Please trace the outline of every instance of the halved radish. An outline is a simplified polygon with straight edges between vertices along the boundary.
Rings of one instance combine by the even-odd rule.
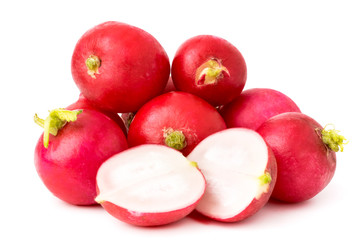
[[[207,187],[204,195],[196,208],[197,211],[206,216],[219,221],[228,222],[234,222],[239,221],[251,216],[261,209],[266,203],[270,197],[276,181],[277,168],[275,158],[271,150],[260,135],[253,130],[242,128],[233,128],[218,132],[209,136],[199,143],[188,156],[189,160],[197,162],[207,181]]]
[[[194,208],[204,193],[206,185],[204,177],[197,167],[196,163],[189,161],[179,152],[173,149],[160,145],[146,144],[126,150],[121,154],[116,155],[107,160],[99,169],[96,180],[99,194],[96,199],[109,213],[120,220],[131,224],[143,226],[151,226],[167,224],[179,220],[189,214]]]

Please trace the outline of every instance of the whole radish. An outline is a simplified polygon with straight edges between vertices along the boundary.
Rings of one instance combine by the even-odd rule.
[[[226,128],[225,122],[215,108],[204,100],[190,93],[173,91],[159,96],[151,100],[142,107],[136,114],[130,126],[128,134],[128,140],[129,146],[135,146],[148,143],[165,145],[181,151],[185,156],[204,138],[211,134]]]
[[[276,90],[265,88],[254,88],[243,91],[238,97],[228,104],[221,108],[220,112],[224,119],[226,123],[227,127],[243,127],[255,130],[264,122],[271,117],[286,112],[300,112],[300,110],[296,104],[289,97],[282,93]]]
[[[127,149],[127,144],[125,136],[122,130],[112,119],[100,112],[88,109],[71,111],[64,109],[55,109],[50,112],[48,117],[44,120],[35,115],[34,121],[44,128],[44,132],[41,136],[36,145],[34,157],[36,170],[41,179],[47,188],[57,197],[66,202],[76,205],[88,205],[95,204],[96,190],[96,174],[98,169],[103,162],[113,155]]]
[[[102,164],[97,175],[97,186],[99,194],[96,199],[110,214],[120,220],[130,224],[142,226],[154,226],[167,224],[180,220],[193,211],[199,201],[203,195],[205,190],[206,184],[204,177],[195,163],[188,160],[179,152],[173,149],[159,145],[144,144],[124,151],[115,155]]]
[[[158,41],[150,34],[139,28],[124,23],[110,21],[98,25],[90,29],[80,38],[75,47],[72,58],[71,66],[73,79],[80,90],[87,99],[95,106],[99,108],[118,113],[131,112],[138,110],[145,102],[158,95],[163,91],[168,80],[170,71],[170,65],[168,57],[165,51]]]
[[[237,48],[223,38],[210,35],[200,35],[189,39],[182,44],[177,51],[172,62],[171,73],[176,89],[181,91],[185,91],[196,95],[204,99],[215,106],[227,104],[241,93],[245,85],[247,74],[247,70],[244,58]]]
[[[127,134],[127,129],[123,120],[117,113],[115,113],[99,109],[98,109],[90,103],[90,101],[86,99],[83,95],[84,94],[80,94],[78,100],[74,103],[68,106],[67,109],[70,110],[85,109],[96,110],[101,112],[116,122],[118,125],[123,131],[126,136]]]
[[[301,202],[312,198],[325,188],[331,180],[335,172],[336,166],[336,157],[335,152],[343,149],[343,144],[347,141],[344,137],[338,134],[338,130],[323,128],[318,122],[306,115],[301,113],[290,112],[280,114],[271,118],[261,125],[257,130],[263,137],[273,151],[277,160],[278,170],[277,182],[276,182],[272,197],[285,202]]]
[[[217,132],[209,136],[199,143],[187,157],[189,160],[197,162],[198,166],[204,175],[207,182],[207,186],[204,195],[198,204],[196,210],[209,218],[223,222],[235,222],[243,220],[257,213],[267,202],[270,197],[276,182],[277,174],[276,160],[272,151],[267,145],[262,137],[256,132],[252,130],[244,128],[232,128]]]

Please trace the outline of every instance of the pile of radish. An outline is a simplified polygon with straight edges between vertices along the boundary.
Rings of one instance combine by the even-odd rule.
[[[71,63],[72,76],[81,93],[76,102],[67,107],[51,110],[45,120],[35,115],[34,121],[45,129],[35,148],[35,167],[45,186],[59,199],[74,205],[86,205],[99,204],[114,217],[127,223],[142,226],[156,226],[178,221],[194,211],[214,220],[224,222],[236,222],[248,218],[257,212],[272,198],[285,202],[301,202],[312,198],[325,188],[333,177],[336,166],[336,152],[342,150],[347,141],[332,125],[322,126],[313,119],[302,113],[297,105],[286,95],[273,89],[259,88],[243,90],[247,79],[247,70],[244,58],[236,47],[224,39],[209,35],[196,36],[184,42],[177,51],[171,65],[165,50],[153,36],[139,28],[121,22],[105,22],[90,29],[80,38],[75,47]]]

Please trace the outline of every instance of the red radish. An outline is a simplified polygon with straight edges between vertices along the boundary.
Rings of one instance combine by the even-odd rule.
[[[203,98],[214,106],[224,105],[230,102],[242,92],[246,81],[247,74],[247,70],[244,58],[237,48],[224,39],[210,35],[200,35],[189,39],[180,46],[175,55],[172,64],[171,73],[176,89],[183,91],[189,92]]]
[[[96,110],[101,112],[116,122],[120,128],[121,128],[125,135],[127,135],[127,129],[122,118],[116,113],[111,112],[98,109],[89,102],[83,95],[84,94],[80,94],[79,97],[79,98],[76,102],[72,104],[67,107],[68,110],[85,109]]]
[[[315,196],[326,187],[331,180],[334,174],[336,166],[336,158],[335,151],[342,150],[345,139],[343,136],[339,135],[337,131],[332,129],[329,130],[325,129],[313,119],[304,114],[292,112],[294,113],[283,113],[271,118],[261,125],[257,131],[261,134],[272,149],[275,155],[278,166],[278,178],[273,192],[272,197],[285,202],[300,202],[310,199]]]
[[[182,154],[175,150],[161,145],[143,145],[129,149],[114,156],[101,165],[96,178],[99,195],[95,198],[109,213],[120,220],[134,225],[147,226],[163,225],[180,220],[192,211],[204,193],[206,185],[205,180],[202,174],[193,162],[188,161]]]
[[[300,112],[300,110],[296,104],[286,95],[278,91],[272,89],[262,88],[252,88],[254,89],[249,89],[242,92],[239,97],[238,97],[230,103],[221,108],[220,112],[224,119],[226,123],[227,127],[243,127],[255,130],[264,122],[271,117],[285,112]]]
[[[120,127],[112,119],[97,111],[88,109],[71,111],[63,109],[56,109],[51,111],[48,117],[44,120],[39,118],[35,114],[35,122],[44,127],[44,132],[37,143],[35,151],[35,167],[40,177],[47,188],[57,197],[68,203],[76,205],[86,205],[97,204],[94,200],[96,196],[96,174],[98,169],[103,162],[113,155],[127,149],[127,144],[125,136]]]
[[[216,133],[209,136],[199,143],[187,157],[189,160],[197,162],[199,167],[206,179],[207,183],[207,187],[204,195],[195,209],[202,214],[213,219],[224,222],[234,222],[242,220],[251,216],[260,210],[267,202],[270,197],[276,181],[276,176],[277,170],[275,158],[271,150],[260,135],[256,132],[252,130],[244,128],[231,128]]]
[[[168,80],[170,71],[170,65],[168,57],[165,51],[158,41],[151,35],[143,30],[127,24],[118,22],[106,22],[96,26],[89,30],[80,38],[75,47],[72,58],[72,73],[74,81],[84,95],[93,105],[106,110],[119,113],[136,111],[139,108],[146,102],[157,95],[161,94]]]
[[[166,145],[181,151],[185,156],[204,138],[211,134],[226,128],[225,122],[215,108],[202,99],[189,93],[181,92],[169,92],[153,99],[144,105],[136,114],[130,126],[128,134],[128,140],[129,146],[135,146],[148,143]]]

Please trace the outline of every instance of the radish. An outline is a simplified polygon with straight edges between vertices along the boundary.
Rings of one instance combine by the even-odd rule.
[[[101,112],[110,118],[115,121],[122,130],[124,133],[126,137],[127,134],[127,129],[122,118],[116,113],[111,112],[99,109],[98,109],[89,102],[83,95],[84,94],[80,94],[78,100],[74,103],[68,106],[67,109],[70,110],[85,109],[96,110]]]
[[[242,220],[251,216],[260,210],[267,202],[270,197],[276,181],[277,173],[276,160],[271,150],[260,135],[256,132],[252,130],[244,128],[231,128],[216,133],[209,136],[197,145],[187,158],[191,161],[195,161],[206,178],[207,183],[207,187],[204,195],[195,209],[202,214],[215,220],[226,222],[236,222]]]
[[[71,66],[73,79],[85,97],[96,107],[110,111],[119,113],[136,111],[139,108],[146,102],[157,95],[161,94],[168,80],[170,71],[170,65],[168,57],[165,51],[158,41],[151,35],[143,30],[133,26],[123,23],[111,21],[100,24],[90,29],[80,38],[75,47],[72,58]]]
[[[136,146],[142,144],[159,144],[169,146],[182,152],[185,156],[204,138],[211,134],[226,128],[225,122],[215,108],[202,99],[189,93],[183,92],[170,92],[159,96],[151,100],[142,107],[136,114],[130,126],[128,134],[128,140],[129,146]]]
[[[257,131],[261,134],[272,149],[276,157],[278,168],[278,179],[271,197],[286,202],[300,202],[310,199],[315,196],[326,187],[331,180],[334,174],[336,166],[336,157],[335,152],[342,149],[346,139],[335,130],[324,128],[313,119],[304,114],[292,112],[293,113],[283,113],[273,117],[263,123]]]
[[[98,171],[96,179],[99,194],[96,199],[111,215],[126,223],[142,226],[151,226],[162,225],[177,221],[189,214],[193,210],[205,191],[206,183],[204,178],[194,162],[188,161],[182,154],[175,150],[161,145],[156,145],[146,144],[126,150],[112,157],[102,164]]]
[[[189,92],[203,98],[210,103],[215,106],[227,104],[240,94],[244,87],[247,75],[247,70],[244,58],[237,48],[223,38],[210,35],[200,35],[189,39],[180,46],[175,55],[172,64],[171,73],[176,89],[183,91]]]
[[[34,156],[36,169],[41,179],[47,188],[57,197],[66,202],[76,205],[86,205],[97,204],[94,200],[96,196],[96,173],[101,164],[107,159],[113,155],[127,149],[127,144],[125,136],[121,129],[115,122],[105,115],[97,111],[88,109],[71,111],[63,109],[56,109],[51,111],[48,117],[44,120],[35,115],[35,122],[44,128],[44,132],[37,143]]]
[[[238,97],[230,103],[226,105],[221,108],[220,112],[224,119],[226,123],[227,127],[242,127],[249,128],[255,130],[264,122],[271,117],[285,112],[300,112],[300,110],[296,104],[286,95],[278,91],[272,89],[264,88],[252,88],[254,89],[249,89],[242,92],[239,97]]]

